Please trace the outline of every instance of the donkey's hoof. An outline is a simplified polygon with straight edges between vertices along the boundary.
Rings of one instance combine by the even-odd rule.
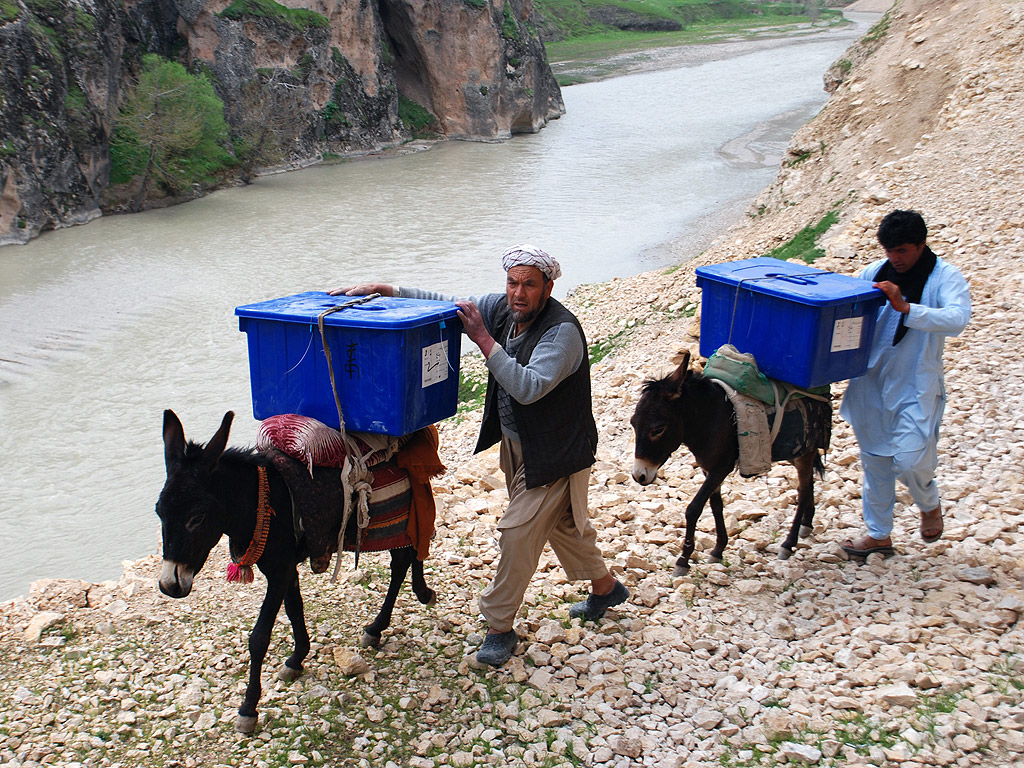
[[[778,559],[784,561],[790,559],[793,550],[783,547],[779,549]]]
[[[362,647],[379,648],[381,643],[381,635],[375,635],[365,630],[360,640],[360,646]]]
[[[722,556],[711,553],[708,558],[709,562],[718,564],[722,562]]]
[[[302,669],[294,669],[284,664],[277,672],[276,676],[279,681],[289,683],[293,682],[300,677],[302,673]]]
[[[437,596],[436,592],[433,590],[428,590],[425,600],[423,597],[418,597],[419,601],[424,605],[431,606],[435,605]]]
[[[674,567],[673,572],[673,577],[683,577],[688,575],[690,569],[690,565],[681,565],[677,563]]]
[[[799,531],[799,538],[806,538],[812,535],[813,530],[812,526],[806,525],[801,525]]]
[[[258,721],[258,716],[247,716],[239,715],[236,720],[235,728],[236,732],[244,734],[250,734],[254,732]]]

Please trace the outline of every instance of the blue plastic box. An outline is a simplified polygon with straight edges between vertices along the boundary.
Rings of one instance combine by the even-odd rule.
[[[346,430],[402,436],[457,413],[461,328],[455,304],[448,302],[386,297],[377,297],[324,316],[325,333]],[[321,312],[365,297],[331,296],[324,292],[308,292],[235,308],[241,330],[247,334],[254,418],[261,420],[286,412],[309,416],[338,429],[339,420],[318,321]]]
[[[752,354],[764,375],[806,388],[816,387],[862,375],[866,372],[877,312],[885,300],[884,294],[865,280],[766,257],[760,257],[696,268],[697,284],[702,290],[700,333],[700,354],[707,358],[723,344],[732,344],[741,352]]]

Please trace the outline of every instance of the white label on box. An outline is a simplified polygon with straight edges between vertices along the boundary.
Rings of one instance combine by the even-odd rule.
[[[447,340],[422,348],[422,389],[447,379],[449,367],[448,360],[448,342]]]
[[[830,352],[838,352],[859,349],[864,317],[860,317],[839,319],[835,321]]]

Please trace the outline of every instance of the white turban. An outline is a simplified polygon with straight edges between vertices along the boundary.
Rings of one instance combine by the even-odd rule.
[[[553,281],[561,277],[561,269],[557,260],[539,248],[526,244],[520,244],[507,249],[502,256],[502,267],[506,271],[515,266],[527,266],[536,267],[546,275],[548,279]]]

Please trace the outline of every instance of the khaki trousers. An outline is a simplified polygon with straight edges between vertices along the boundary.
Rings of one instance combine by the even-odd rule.
[[[498,524],[500,555],[496,576],[478,599],[479,608],[490,628],[500,632],[510,631],[526,590],[535,572],[545,546],[549,541],[569,580],[598,580],[608,573],[603,556],[596,544],[596,531],[590,522],[587,510],[587,498],[590,468],[540,487],[527,490],[520,443],[503,437],[500,450],[500,462],[510,499],[505,513]]]

